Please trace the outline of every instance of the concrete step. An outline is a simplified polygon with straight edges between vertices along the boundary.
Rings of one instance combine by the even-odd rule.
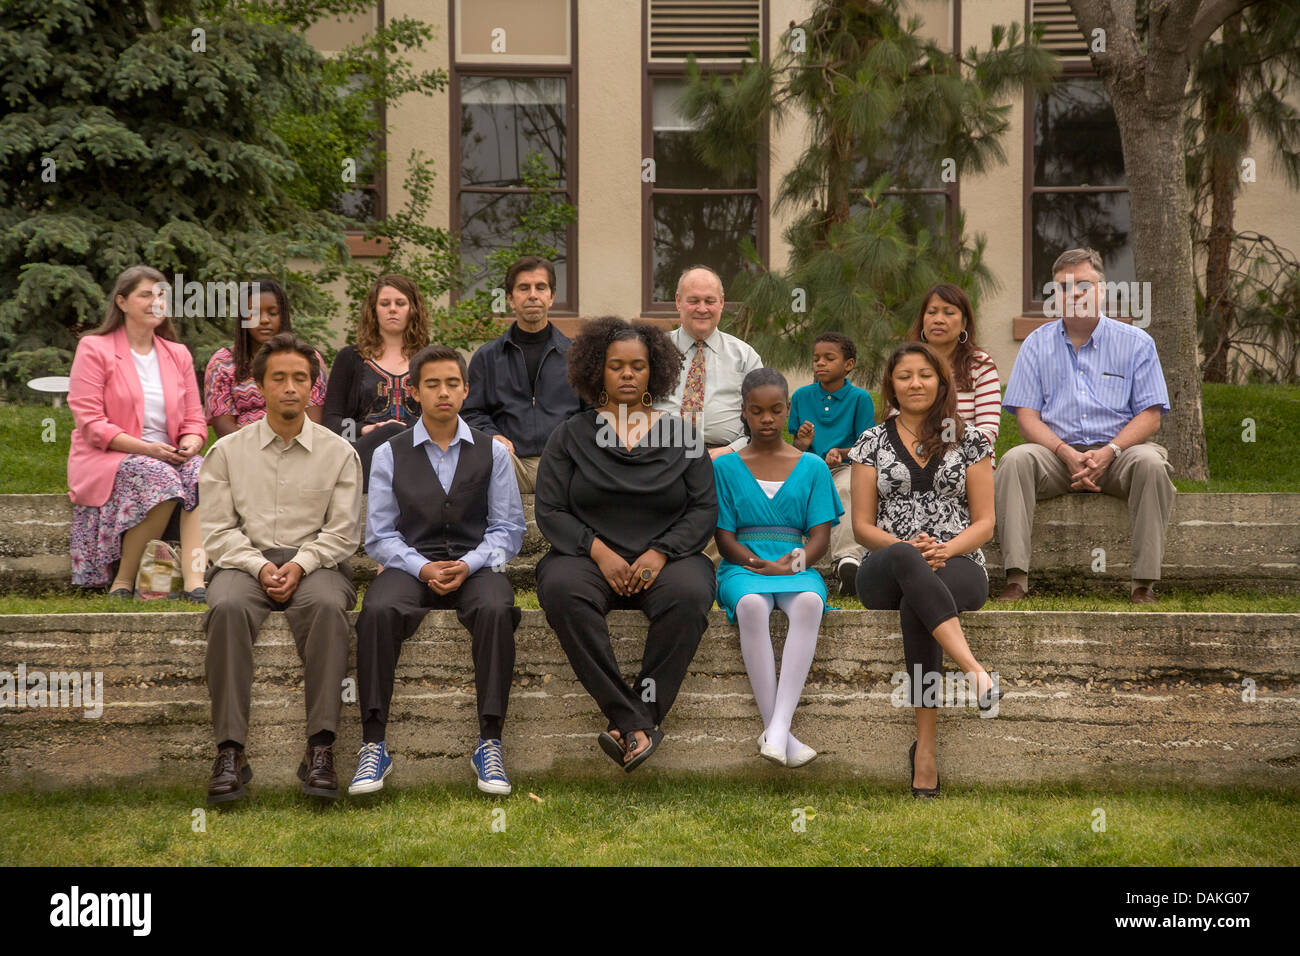
[[[950,783],[1143,780],[1294,785],[1300,782],[1300,614],[1113,613],[983,611],[962,615],[975,654],[1010,688],[996,719],[981,718],[973,708],[945,708],[940,720],[941,772]],[[178,777],[202,784],[214,753],[202,666],[205,643],[198,614],[0,615],[0,672],[100,672],[103,680],[102,716],[88,718],[82,708],[33,706],[0,709],[0,787]],[[891,779],[905,777],[905,750],[914,737],[911,709],[897,705],[903,660],[896,612],[833,611],[827,617],[793,730],[823,756],[803,773]],[[389,731],[401,782],[466,778],[477,727],[469,639],[451,611],[434,611],[402,651]],[[575,678],[541,611],[525,611],[518,633],[515,678],[504,740],[509,768],[519,785],[530,775],[573,767],[586,772],[616,772],[594,746],[605,720]],[[733,628],[716,610],[665,729],[668,737],[653,766],[713,772],[760,766],[754,739],[762,729]],[[302,672],[283,615],[271,614],[256,646],[250,754],[261,782],[290,783],[303,745]],[[610,615],[615,651],[631,679],[643,645],[646,619],[637,612],[621,611]],[[361,736],[356,705],[344,703],[338,750],[341,775],[350,775]],[[785,618],[777,614],[772,632],[783,639]]]
[[[1167,541],[1162,585],[1203,591],[1223,589],[1284,592],[1300,591],[1300,494],[1180,494],[1176,498]],[[1105,496],[1072,495],[1040,503],[1035,514],[1033,583],[1039,591],[1112,592],[1130,577],[1131,535],[1125,503]],[[65,495],[0,495],[0,593],[39,593],[72,589],[68,538],[73,508]],[[521,553],[507,568],[513,585],[522,590],[535,588],[535,564],[549,549],[533,518],[533,495],[524,495],[527,530]],[[1001,551],[996,539],[984,548],[994,588],[1001,587]],[[372,580],[376,564],[361,551],[355,563],[359,580]],[[831,567],[825,561],[818,567],[830,578]]]

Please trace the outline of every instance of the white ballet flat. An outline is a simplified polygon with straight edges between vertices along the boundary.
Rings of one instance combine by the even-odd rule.
[[[785,751],[768,745],[766,741],[766,731],[758,736],[759,755],[772,762],[784,767],[788,766]]]
[[[804,743],[793,757],[787,756],[786,765],[791,768],[797,768],[805,765],[810,762],[818,756],[818,752]]]

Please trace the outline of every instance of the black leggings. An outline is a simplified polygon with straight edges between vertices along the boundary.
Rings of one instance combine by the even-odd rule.
[[[880,610],[899,609],[907,671],[911,687],[911,699],[914,707],[922,707],[922,683],[916,680],[916,674],[940,674],[944,651],[932,634],[934,629],[963,610],[974,610],[984,606],[988,597],[988,579],[985,570],[972,559],[961,555],[949,558],[941,569],[933,570],[914,546],[906,542],[898,542],[884,549],[870,552],[861,563],[855,582],[859,598],[865,608]]]

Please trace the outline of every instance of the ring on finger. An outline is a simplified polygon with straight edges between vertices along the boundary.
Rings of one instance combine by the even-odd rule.
[[[648,582],[652,580],[654,576],[654,572],[649,568],[643,568],[640,573],[640,579],[645,582]]]

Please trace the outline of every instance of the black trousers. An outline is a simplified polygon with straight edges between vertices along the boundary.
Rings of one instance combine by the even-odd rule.
[[[356,625],[358,694],[362,721],[375,720],[386,726],[394,685],[395,670],[402,643],[414,633],[429,610],[456,608],[460,623],[470,631],[480,727],[485,718],[505,719],[515,659],[514,633],[522,614],[514,602],[514,593],[506,575],[486,567],[468,577],[456,592],[441,596],[423,582],[398,568],[388,568],[376,577],[366,591]]]
[[[672,706],[707,625],[707,616],[715,598],[716,580],[712,563],[702,553],[666,563],[649,588],[632,597],[617,596],[590,557],[562,555],[552,551],[537,566],[538,599],[578,678],[609,721],[610,728],[618,728],[625,738],[633,731],[660,726]],[[606,619],[610,609],[640,609],[650,620],[640,668],[631,688],[624,680],[614,653]]]
[[[360,434],[360,425],[357,429],[357,439],[352,443],[361,461],[363,473],[363,493],[368,493],[368,483],[373,455],[378,447],[412,426],[394,423],[381,426],[372,430],[364,435]]]
[[[938,570],[931,569],[919,551],[908,542],[898,542],[890,547],[869,553],[860,565],[856,581],[859,598],[865,608],[883,610],[898,609],[913,707],[921,707],[923,685],[915,675],[941,674],[943,650],[932,634],[934,629],[963,610],[974,610],[984,606],[988,597],[987,573],[973,560],[963,556],[952,557]]]

